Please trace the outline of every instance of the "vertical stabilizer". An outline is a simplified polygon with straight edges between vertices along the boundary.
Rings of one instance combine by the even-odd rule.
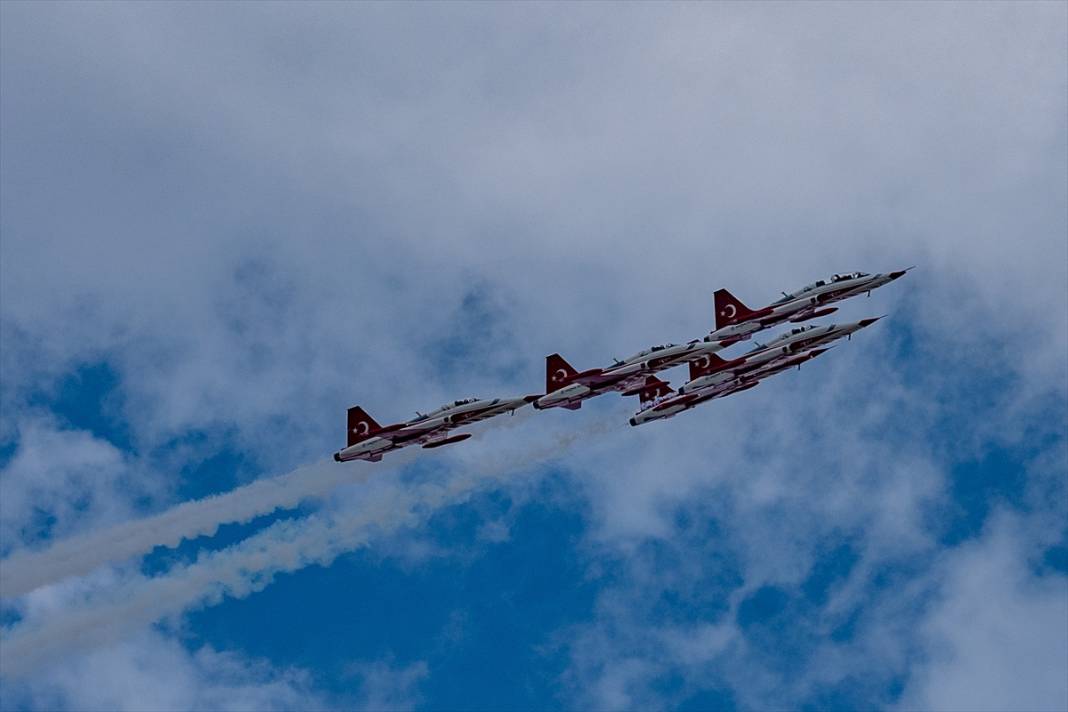
[[[721,371],[731,363],[714,354],[706,354],[700,358],[689,362],[689,380],[693,381],[697,378]]]
[[[754,312],[743,304],[726,289],[719,289],[714,292],[715,321],[716,329],[722,328],[747,321]]]
[[[675,391],[667,383],[654,376],[650,375],[646,380],[645,384],[637,391],[640,401],[643,405],[647,403],[671,394]]]
[[[551,393],[568,385],[579,373],[565,360],[557,352],[546,357],[546,394]]]
[[[367,439],[372,436],[381,429],[380,425],[359,406],[348,408],[347,415],[347,447]]]

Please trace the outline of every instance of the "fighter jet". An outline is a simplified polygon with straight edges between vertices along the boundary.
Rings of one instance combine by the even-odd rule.
[[[733,378],[771,368],[776,364],[795,355],[842,338],[851,338],[851,334],[883,318],[877,317],[843,324],[815,325],[795,328],[764,344],[757,344],[754,349],[739,357],[728,361],[711,354],[690,363],[691,378],[689,382],[680,387],[679,393],[689,393],[730,382]]]
[[[612,391],[624,391],[640,386],[648,375],[716,352],[725,347],[720,342],[695,340],[682,345],[668,344],[653,347],[640,352],[607,368],[597,368],[579,372],[558,354],[552,354],[546,358],[546,393],[532,404],[537,410],[558,407],[574,410],[580,408],[583,400]]]
[[[778,300],[773,304],[787,303],[805,297],[815,297],[820,305],[844,300],[851,297],[870,292],[903,276],[914,267],[910,267],[902,270],[885,273],[871,274],[860,272],[834,275],[828,279],[818,281],[790,294],[784,293],[782,298]]]
[[[640,410],[628,421],[633,427],[655,420],[667,419],[710,400],[727,396],[755,387],[764,379],[801,364],[823,353],[827,349],[816,349],[758,366],[749,372],[740,374],[724,371],[709,374],[704,372],[698,362],[690,362],[691,382],[676,393],[665,383],[650,375],[643,388],[636,390],[641,402]],[[700,378],[707,378],[706,384],[698,389],[690,386]]]
[[[829,349],[816,349],[795,353],[772,351],[754,352],[744,357],[727,362],[714,356],[707,360],[690,363],[688,382],[679,387],[679,394],[692,394],[718,388],[726,387],[737,381],[760,380],[802,363],[823,353]]]
[[[716,329],[705,340],[731,342],[749,338],[753,333],[783,322],[801,322],[833,313],[838,308],[825,305],[871,291],[903,276],[910,269],[872,275],[860,272],[836,275],[826,280],[820,280],[791,294],[783,293],[783,297],[770,305],[758,310],[751,310],[724,288],[714,292],[715,319]]]
[[[472,436],[470,432],[449,436],[451,430],[505,413],[512,413],[539,398],[535,395],[516,398],[486,400],[475,398],[454,401],[426,414],[417,413],[417,417],[406,422],[382,427],[358,405],[347,410],[347,446],[333,455],[336,462],[345,462],[357,459],[378,462],[386,452],[418,444],[428,449],[462,441]]]
[[[669,385],[653,376],[649,376],[644,388],[637,391],[641,404],[639,410],[629,420],[630,425],[637,426],[655,420],[667,419],[707,401],[754,387],[760,382],[755,380],[744,382],[737,377],[717,387],[687,394],[676,393]]]
[[[841,324],[811,325],[800,327],[796,327],[764,344],[756,344],[752,352],[768,350],[785,349],[784,353],[795,353],[816,347],[844,337],[851,338],[851,334],[870,325],[884,317],[880,316]]]

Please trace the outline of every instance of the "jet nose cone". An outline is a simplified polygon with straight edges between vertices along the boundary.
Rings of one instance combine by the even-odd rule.
[[[884,317],[881,316],[879,317],[869,318],[863,319],[858,322],[859,327],[862,328],[869,326]]]
[[[895,280],[903,276],[909,271],[915,267],[910,267],[903,270],[896,271],[889,273],[888,277],[889,276],[891,280]]]
[[[342,462],[340,452],[335,452],[333,456],[334,460],[337,462]]]
[[[524,396],[522,400],[527,403],[535,403],[542,395],[528,395]]]
[[[631,426],[635,426],[638,424],[636,418],[632,417],[629,419],[629,423]]]

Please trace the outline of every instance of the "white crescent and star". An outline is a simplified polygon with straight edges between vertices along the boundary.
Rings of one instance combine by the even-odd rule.
[[[369,433],[370,426],[366,421],[362,421],[358,423],[355,429],[355,433],[361,435],[365,435]]]
[[[736,316],[737,310],[734,304],[728,304],[722,309],[722,314],[728,318],[732,318]]]
[[[565,380],[567,376],[567,371],[563,369],[559,369],[554,372],[552,380],[555,382]]]

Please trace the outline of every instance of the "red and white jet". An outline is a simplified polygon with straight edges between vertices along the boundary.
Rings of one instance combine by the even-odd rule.
[[[723,385],[738,377],[760,372],[774,367],[784,360],[789,360],[796,355],[842,338],[851,338],[851,334],[876,322],[881,316],[843,324],[813,325],[795,328],[764,344],[759,344],[752,350],[732,360],[724,360],[713,353],[690,364],[690,381],[679,388],[679,394],[689,393]]]
[[[347,410],[347,446],[334,454],[334,459],[339,462],[357,460],[380,461],[384,453],[417,444],[428,449],[462,441],[472,436],[470,432],[449,436],[450,430],[506,413],[513,413],[539,397],[533,395],[519,398],[484,400],[476,398],[455,401],[427,414],[418,414],[417,418],[401,423],[382,427],[358,405]]]
[[[751,310],[725,289],[719,289],[714,294],[716,329],[705,339],[726,342],[732,342],[748,338],[754,333],[783,322],[801,322],[833,313],[838,308],[825,305],[871,291],[903,276],[909,269],[873,275],[863,273],[837,274],[826,280],[820,280],[791,294],[783,293],[783,297],[770,305],[757,310]]]
[[[676,394],[668,384],[653,376],[649,377],[642,388],[635,391],[639,396],[641,407],[629,421],[630,425],[635,426],[655,420],[667,419],[710,400],[727,396],[755,387],[764,379],[801,364],[823,353],[827,349],[816,349],[763,364],[746,373],[733,373],[729,371],[721,371],[708,375],[712,380],[702,388],[680,389]],[[696,362],[690,362],[691,384],[707,372]]]
[[[537,399],[533,404],[536,409],[559,407],[575,410],[581,407],[582,401],[612,391],[628,391],[641,386],[648,375],[712,354],[724,348],[724,344],[714,341],[703,341],[695,340],[683,345],[669,344],[657,346],[642,351],[607,368],[596,368],[579,372],[557,353],[546,357],[546,394]]]

